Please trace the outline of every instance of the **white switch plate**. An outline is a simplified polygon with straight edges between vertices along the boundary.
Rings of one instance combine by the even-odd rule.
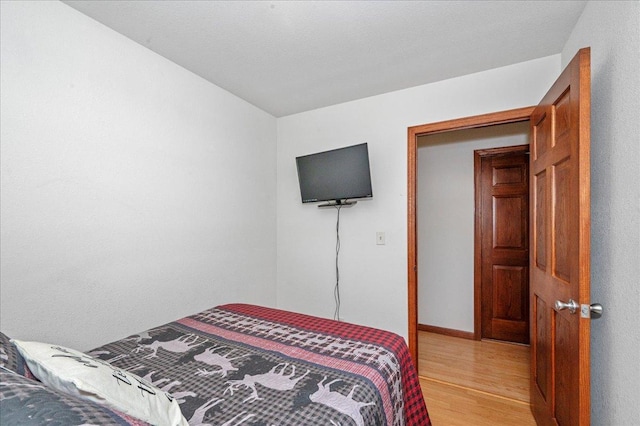
[[[376,244],[379,245],[385,245],[386,243],[385,232],[376,232]]]

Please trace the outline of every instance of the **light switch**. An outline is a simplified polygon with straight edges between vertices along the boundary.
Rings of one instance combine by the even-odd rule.
[[[385,233],[386,232],[376,232],[376,244],[379,245],[384,245],[386,244]]]

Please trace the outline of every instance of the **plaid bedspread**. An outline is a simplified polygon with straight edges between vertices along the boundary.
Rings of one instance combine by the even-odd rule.
[[[217,307],[106,345],[89,352],[93,355],[138,375],[173,395],[180,403],[180,408],[190,425],[404,425],[428,426],[430,422],[422,395],[416,370],[403,339],[394,333],[284,311],[244,304],[231,304]]]

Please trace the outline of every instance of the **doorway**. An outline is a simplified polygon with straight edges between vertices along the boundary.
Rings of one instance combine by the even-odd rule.
[[[418,328],[425,330],[423,322],[431,323],[435,333],[480,340],[480,322],[475,318],[480,311],[476,309],[475,250],[475,173],[474,164],[476,151],[508,146],[527,144],[529,139],[529,123],[531,108],[523,109],[423,126],[409,129],[409,275],[409,295],[414,294],[414,299],[408,309],[415,314],[415,324],[410,321],[410,349],[418,367],[418,345],[411,345],[411,338],[418,340]],[[462,384],[443,378],[434,381],[429,375],[429,368],[424,364],[423,369],[425,377],[421,377],[430,393],[439,387],[448,392],[458,388],[476,395],[475,385]],[[486,389],[482,395],[491,400],[509,401],[522,411],[521,415],[532,423],[528,405],[528,396],[524,402],[508,388],[505,395],[499,396],[493,385],[488,394]],[[453,223],[446,225],[435,223],[425,224],[425,214],[451,221],[459,213],[463,213],[465,225]],[[442,194],[442,199],[431,199],[424,204],[422,189],[433,186]],[[420,318],[420,296],[436,303],[426,310],[431,316]],[[425,167],[424,154],[417,152],[424,147],[434,148],[425,156],[446,150],[446,156],[432,157]],[[430,291],[426,291],[419,285],[418,270],[422,276],[432,273]],[[454,279],[443,286],[442,273],[461,279]],[[433,239],[425,245],[420,243],[421,234],[425,233]],[[448,251],[453,260],[437,259]],[[429,168],[432,173],[424,179],[423,167]],[[459,267],[461,256],[466,258],[466,267]],[[526,381],[529,367],[525,367],[522,379]],[[424,347],[420,354],[429,355],[428,349]],[[453,299],[444,302],[447,292]],[[411,324],[416,326],[415,334],[411,333]],[[420,338],[424,345],[425,335],[422,331]],[[524,394],[528,394],[528,387],[522,386]],[[495,368],[503,368],[504,363],[499,363]],[[503,351],[499,342],[495,348]],[[492,343],[477,342],[478,346]],[[468,194],[459,194],[459,188]]]
[[[418,361],[418,263],[418,214],[417,210],[418,202],[417,186],[418,162],[418,141],[420,137],[459,130],[479,128],[502,124],[525,122],[529,120],[534,108],[528,107],[512,110],[417,126],[409,128],[408,135],[408,275],[408,297],[409,329],[408,337],[410,351],[414,360]]]
[[[476,220],[478,208],[474,208],[478,195],[474,188],[477,177],[475,171],[476,154],[481,153],[486,160],[499,161],[495,156],[506,155],[509,146],[519,145],[518,150],[526,152],[529,136],[528,121],[481,127],[418,136],[417,214],[418,228],[418,317],[420,330],[479,340],[480,334],[475,332],[482,318],[476,314],[481,313],[475,300],[483,294],[491,296],[490,287],[483,290],[475,283],[482,270],[475,265],[479,245],[475,241],[475,232],[482,224]],[[496,265],[502,268],[495,281],[501,285],[496,293],[505,303],[497,305],[493,321],[496,332],[503,319],[516,317],[523,313],[514,311],[523,304],[514,303],[513,297],[526,304],[526,291],[517,293],[514,283],[515,271],[503,263]],[[503,192],[500,207],[513,207],[513,200],[506,197],[514,191],[511,185],[501,181],[496,189]],[[497,172],[499,179],[514,179],[512,171],[503,164]],[[497,237],[512,237],[512,229],[498,229]],[[501,215],[505,210],[501,208],[496,213]],[[484,234],[491,236],[491,229]],[[508,225],[517,222],[509,220]]]

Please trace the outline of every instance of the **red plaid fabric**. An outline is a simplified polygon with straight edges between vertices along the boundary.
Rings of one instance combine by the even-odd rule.
[[[401,373],[404,392],[404,404],[405,424],[413,426],[427,426],[431,424],[420,386],[418,374],[404,339],[397,334],[378,329],[330,320],[293,312],[246,304],[228,304],[217,307],[220,309],[291,326],[305,330],[326,334],[382,346],[396,354],[401,366]]]

